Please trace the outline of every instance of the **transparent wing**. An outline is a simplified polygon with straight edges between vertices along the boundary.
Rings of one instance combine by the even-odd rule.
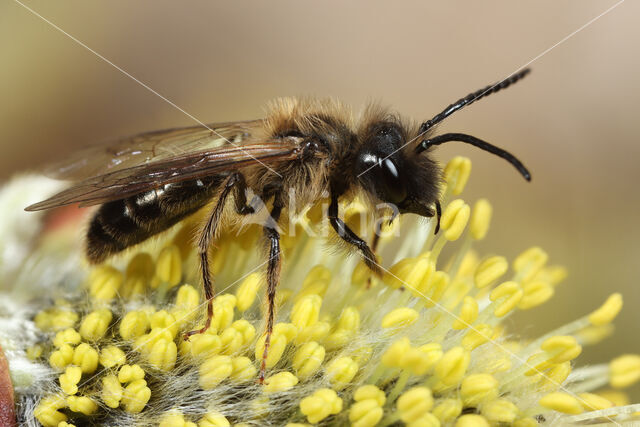
[[[204,152],[227,146],[232,148],[264,141],[265,133],[262,120],[246,121],[208,124],[209,129],[200,125],[188,127],[168,129],[143,133],[117,140],[91,146],[73,153],[70,157],[44,171],[45,175],[54,178],[64,180],[79,180],[158,161],[198,152]]]
[[[276,141],[235,147],[227,145],[208,151],[186,154],[114,171],[84,180],[76,185],[57,194],[48,199],[25,208],[30,211],[42,210],[77,203],[83,206],[90,206],[124,198],[156,189],[166,184],[175,183],[214,175],[221,172],[237,170],[252,165],[268,168],[280,162],[292,160],[298,157],[300,153],[299,145],[300,139],[295,137],[287,137]]]

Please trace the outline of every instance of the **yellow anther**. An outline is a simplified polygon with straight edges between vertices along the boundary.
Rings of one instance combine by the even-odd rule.
[[[555,364],[561,363],[575,359],[581,353],[582,349],[573,336],[555,336],[545,340],[541,345],[541,349],[545,351],[549,356],[548,361]]]
[[[404,287],[407,282],[405,279],[409,277],[413,271],[417,260],[416,258],[405,258],[392,265],[389,271],[384,273],[383,278],[384,283],[393,289],[399,289]]]
[[[490,225],[492,214],[492,207],[487,199],[479,199],[474,205],[470,222],[470,233],[473,239],[480,240],[486,236]]]
[[[398,329],[406,327],[412,325],[419,318],[419,313],[415,310],[411,308],[406,307],[402,307],[393,310],[384,316],[381,323],[381,327],[388,329]]]
[[[467,406],[474,406],[480,403],[495,399],[498,395],[498,382],[492,375],[486,374],[472,374],[463,379],[460,390],[461,397]]]
[[[66,415],[58,410],[66,407],[66,402],[65,398],[59,395],[51,395],[40,400],[40,401],[34,410],[34,416],[44,427],[57,427],[60,423],[64,422],[68,419]]]
[[[252,361],[247,357],[242,356],[242,357],[233,358],[231,362],[232,366],[232,371],[229,378],[236,382],[244,382],[248,381],[255,380],[257,372],[257,370]]]
[[[239,332],[242,337],[243,345],[250,343],[254,339],[256,330],[254,326],[251,323],[244,319],[240,319],[232,323],[231,328],[232,328]]]
[[[444,237],[450,241],[455,241],[460,237],[466,226],[470,215],[470,208],[462,199],[457,199],[448,204],[442,215],[441,222],[441,228],[445,230]]]
[[[640,378],[640,355],[629,354],[628,355],[624,355],[612,360],[609,365],[610,386],[617,388],[625,388],[637,382]]]
[[[215,332],[222,330],[230,326],[233,321],[234,315],[234,308],[236,304],[236,296],[229,294],[224,294],[217,297],[214,301],[214,317],[211,326],[210,331]]]
[[[406,336],[393,342],[387,349],[383,355],[381,360],[384,365],[390,367],[402,367],[404,364],[404,360],[406,356],[411,350],[411,346],[410,341]]]
[[[216,411],[210,411],[200,419],[198,423],[198,427],[230,427],[231,425],[224,415]],[[236,424],[234,427],[238,425]]]
[[[65,308],[54,307],[54,308],[40,312],[35,316],[34,321],[38,328],[44,331],[58,331],[71,328],[75,325],[78,319],[78,314]]]
[[[491,301],[495,303],[494,315],[497,317],[503,317],[515,308],[522,298],[523,292],[518,283],[513,281],[508,281],[499,285],[491,291],[490,296]]]
[[[266,361],[266,367],[269,368],[273,367],[281,358],[287,345],[287,339],[285,335],[278,333],[275,330],[271,336],[270,344]],[[257,342],[255,350],[255,360],[262,360],[265,344],[266,336],[263,335]]]
[[[459,383],[465,373],[470,361],[470,354],[461,347],[454,347],[446,352],[435,366],[435,373],[438,378],[444,385],[449,386]]]
[[[608,389],[606,390],[598,391],[596,394],[612,402],[616,406],[626,406],[630,404],[630,399],[628,395],[624,392],[619,390]]]
[[[73,359],[74,352],[74,348],[67,344],[63,344],[59,349],[51,353],[49,358],[49,362],[51,367],[58,370],[62,370],[68,365],[72,363]]]
[[[89,291],[92,298],[102,301],[108,301],[114,298],[117,294],[124,280],[122,273],[111,266],[102,266],[93,270],[93,271],[89,279]]]
[[[153,366],[160,370],[167,372],[174,368],[177,357],[177,347],[174,341],[165,339],[161,339],[156,341],[155,341],[151,349],[147,355],[148,362]]]
[[[354,394],[354,400],[358,402],[368,400],[374,400],[378,406],[383,406],[386,401],[386,396],[384,392],[375,385],[366,385],[358,387]]]
[[[101,309],[89,313],[82,321],[79,331],[80,335],[86,340],[91,341],[95,341],[100,339],[104,336],[109,325],[112,319],[112,314],[110,310],[106,309]]]
[[[233,370],[232,359],[230,356],[219,355],[208,358],[201,366],[199,372],[199,383],[202,388],[208,390],[212,389],[230,376]]]
[[[320,367],[325,357],[325,348],[316,342],[312,341],[299,347],[293,357],[292,364],[297,376],[303,381],[313,375]]]
[[[410,348],[409,350],[401,360],[402,364],[402,368],[407,369],[417,375],[423,375],[432,370],[436,363],[440,360],[443,355],[442,346],[438,343],[429,343],[416,348]]]
[[[99,357],[98,352],[87,343],[81,343],[74,349],[73,360],[73,364],[81,367],[83,373],[93,373],[97,369]]]
[[[411,265],[411,268],[403,272],[403,275],[397,277],[396,280],[400,279],[402,283],[402,286],[408,287],[413,296],[419,298],[424,298],[432,281],[435,270],[435,263],[427,256],[421,256],[414,259],[414,261]]]
[[[298,333],[294,341],[297,345],[303,344],[307,342],[314,341],[323,341],[329,334],[331,328],[329,322],[318,322],[313,325],[302,330]]]
[[[613,332],[614,328],[611,324],[607,324],[602,326],[588,326],[574,333],[579,342],[580,342],[584,345],[594,345],[599,343],[610,336]]]
[[[450,398],[441,400],[439,404],[433,409],[432,413],[443,423],[451,422],[455,419],[461,414],[463,405],[461,400],[457,399]]]
[[[334,390],[324,388],[318,390],[311,395],[302,399],[300,403],[300,409],[310,423],[315,424],[331,415],[336,414],[342,411],[343,404],[342,399],[338,396]]]
[[[503,275],[505,274],[508,269],[508,263],[505,257],[499,256],[493,256],[483,261],[476,269],[474,276],[476,286],[481,289],[487,287],[493,283]]]
[[[336,390],[341,390],[349,385],[357,373],[359,366],[351,357],[338,357],[329,363],[326,369],[327,375],[332,386]]]
[[[462,344],[464,348],[470,351],[494,338],[495,333],[494,329],[490,325],[486,324],[479,324],[474,326],[465,335],[462,340]]]
[[[480,415],[472,414],[467,414],[458,418],[455,424],[455,427],[489,427],[490,425],[486,418]]]
[[[343,329],[337,329],[324,339],[324,343],[328,349],[332,350],[341,348],[348,344],[355,332]]]
[[[360,314],[357,308],[350,306],[343,310],[333,332],[329,335],[325,341],[326,346],[331,349],[341,348],[346,345],[360,327]]]
[[[563,413],[570,414],[579,414],[585,411],[578,399],[571,395],[561,392],[554,392],[546,395],[539,400],[540,406]]]
[[[132,382],[143,379],[145,376],[145,372],[139,365],[136,364],[132,365],[123,365],[120,369],[118,373],[118,378],[119,382],[123,383]]]
[[[124,282],[118,294],[120,297],[129,299],[134,297],[145,293],[147,284],[150,282],[141,276],[128,276],[124,278]]]
[[[549,282],[538,280],[534,280],[524,284],[522,287],[523,291],[523,296],[517,307],[523,310],[526,310],[539,306],[551,298],[554,293],[554,288]]]
[[[554,365],[544,373],[544,376],[541,376],[540,387],[544,389],[552,389],[554,390],[566,380],[571,372],[571,363],[568,361]]]
[[[153,277],[154,271],[154,264],[151,255],[145,252],[139,252],[134,256],[132,257],[127,266],[126,271],[126,276],[129,277],[136,276],[140,276],[149,281]]]
[[[519,412],[518,407],[511,402],[505,399],[496,399],[484,404],[481,412],[484,417],[491,422],[500,423],[513,423],[517,417]]]
[[[169,313],[165,310],[161,310],[152,314],[150,318],[150,326],[152,329],[157,328],[166,330],[171,333],[172,338],[176,336],[178,329],[178,324],[174,316]]]
[[[170,287],[178,285],[182,277],[182,261],[179,248],[175,245],[170,245],[163,248],[159,254],[156,263],[156,269],[155,273],[160,282],[161,283],[165,283]]]
[[[297,377],[291,373],[285,371],[273,375],[265,379],[265,386],[264,390],[268,393],[274,393],[281,392],[289,390],[295,386],[299,381]]]
[[[126,356],[123,350],[118,347],[114,345],[109,346],[105,347],[100,351],[99,359],[99,363],[103,366],[107,368],[111,368],[122,365],[126,362]]]
[[[242,334],[234,328],[229,327],[220,334],[220,338],[222,346],[222,353],[228,355],[232,355],[238,352],[242,348],[244,341]]]
[[[589,411],[595,411],[605,409],[614,406],[613,402],[612,402],[605,398],[596,394],[590,393],[581,393],[577,396],[580,398],[580,402],[585,409]]]
[[[355,266],[351,276],[351,285],[358,286],[370,285],[369,281],[372,277],[372,272],[361,259]]]
[[[162,415],[160,419],[159,427],[197,427],[195,423],[186,420],[183,414],[177,410],[171,410]]]
[[[196,308],[200,303],[200,297],[199,293],[193,286],[185,284],[181,286],[178,290],[175,301],[175,306],[180,308],[187,309],[187,310]]]
[[[246,277],[239,286],[236,292],[237,303],[237,307],[240,312],[244,312],[252,306],[254,302],[261,285],[262,277],[260,273],[252,273]]]
[[[592,325],[597,326],[605,325],[613,321],[622,308],[623,302],[622,295],[619,293],[613,293],[601,307],[589,315],[589,320]]]
[[[80,380],[82,375],[82,371],[80,367],[68,366],[63,374],[60,375],[59,380],[60,386],[63,392],[68,395],[73,395],[77,393],[78,389],[78,384]]]
[[[189,341],[191,344],[191,354],[196,357],[208,357],[219,354],[222,348],[222,341],[219,336],[206,333],[204,334],[197,334],[190,337]]]
[[[142,411],[151,397],[151,391],[147,385],[146,381],[142,379],[138,379],[128,384],[124,390],[122,398],[120,403],[127,412],[132,413],[138,413]]]
[[[123,389],[115,374],[109,374],[102,378],[102,382],[101,399],[108,407],[113,408],[117,408],[119,405],[123,395]]]
[[[329,282],[318,280],[315,281],[311,282],[302,288],[295,296],[294,300],[296,301],[307,296],[312,295],[317,295],[323,298],[329,286]]]
[[[126,340],[133,340],[142,336],[147,332],[149,325],[149,320],[147,314],[141,311],[129,311],[122,319],[119,326],[119,331],[122,338]]]
[[[514,427],[538,427],[539,425],[538,421],[534,418],[529,417],[527,418],[521,418],[514,421],[513,426]]]
[[[461,261],[458,271],[458,276],[462,277],[466,277],[473,276],[476,269],[480,262],[477,252],[471,249],[466,252]]]
[[[430,389],[425,387],[414,387],[404,392],[397,400],[397,407],[400,417],[400,419],[406,423],[414,422],[429,412],[432,407],[434,402],[432,394]]]
[[[415,297],[422,297],[423,302],[426,307],[432,307],[439,302],[447,289],[449,285],[450,279],[449,275],[445,272],[441,271],[435,271],[432,275],[429,281],[428,285],[428,289],[422,294]]]
[[[444,179],[453,195],[457,195],[461,194],[468,180],[471,170],[471,162],[468,158],[460,156],[456,156],[447,163],[444,170]]]
[[[318,320],[320,309],[322,303],[322,299],[319,295],[312,294],[299,299],[294,305],[290,314],[291,322],[300,330],[315,324]]]
[[[349,418],[352,427],[375,427],[382,418],[384,411],[382,407],[373,399],[366,399],[352,404],[349,410]]]
[[[94,401],[88,397],[84,396],[68,396],[66,400],[67,400],[67,406],[71,411],[81,413],[85,415],[90,415],[94,413],[98,409],[98,405]]]
[[[332,278],[332,274],[330,270],[325,266],[321,264],[319,264],[312,267],[307,274],[303,281],[302,288],[304,288],[313,282],[318,281],[326,282],[330,282]]]
[[[34,344],[36,345],[29,346],[26,350],[26,355],[29,360],[34,361],[38,359],[42,356],[44,350],[43,346],[39,344]]]
[[[475,321],[478,315],[478,304],[475,298],[468,296],[466,296],[463,301],[463,303],[460,312],[459,318],[456,319],[453,324],[452,329],[459,330],[464,329],[472,325]]]
[[[154,328],[147,334],[142,336],[135,340],[134,345],[134,349],[140,352],[144,355],[148,355],[152,350],[155,344],[160,341],[173,341],[173,334],[169,330],[162,328]]]
[[[513,268],[523,282],[529,281],[532,278],[544,267],[548,259],[548,254],[538,247],[532,247],[521,253],[513,262]]]
[[[348,330],[354,332],[358,330],[360,325],[360,314],[357,308],[351,306],[347,306],[342,312],[336,326],[336,329]]]
[[[74,328],[69,328],[62,331],[57,332],[53,341],[54,345],[59,348],[64,344],[75,345],[79,344],[81,340],[81,336]]]
[[[297,337],[298,331],[297,327],[291,323],[277,323],[274,327],[273,333],[282,335],[286,338],[287,342],[291,342]]]

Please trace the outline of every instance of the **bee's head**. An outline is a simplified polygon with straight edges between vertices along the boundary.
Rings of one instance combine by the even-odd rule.
[[[434,215],[433,205],[438,200],[441,177],[440,167],[425,154],[415,155],[414,144],[407,144],[410,140],[410,133],[407,128],[396,121],[381,120],[372,122],[360,132],[361,144],[357,155],[355,171],[358,180],[365,190],[376,199],[383,202],[395,205],[400,213],[413,213],[421,216],[430,217]]]

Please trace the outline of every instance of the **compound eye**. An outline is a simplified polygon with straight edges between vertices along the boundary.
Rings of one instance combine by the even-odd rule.
[[[406,199],[406,187],[401,177],[400,172],[396,164],[389,158],[378,160],[378,167],[375,168],[377,177],[375,184],[385,201],[396,204],[400,203]]]

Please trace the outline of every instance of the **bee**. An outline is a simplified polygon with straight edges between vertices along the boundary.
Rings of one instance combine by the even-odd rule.
[[[524,69],[502,81],[474,92],[448,106],[439,114],[417,126],[409,124],[387,109],[374,105],[368,107],[357,121],[348,109],[335,101],[280,99],[271,104],[265,119],[214,124],[149,132],[90,148],[58,167],[57,178],[76,180],[76,184],[46,200],[27,207],[27,211],[43,210],[71,204],[86,206],[100,205],[90,220],[86,236],[86,255],[91,263],[98,263],[167,229],[209,204],[211,208],[199,234],[197,245],[207,312],[206,322],[203,328],[185,333],[185,339],[193,334],[205,332],[210,326],[213,314],[214,287],[209,265],[209,249],[219,230],[227,202],[232,202],[237,216],[253,215],[257,212],[247,195],[252,193],[268,204],[270,217],[262,227],[267,248],[266,287],[267,312],[264,350],[259,381],[264,379],[267,357],[274,320],[276,291],[281,267],[280,235],[277,223],[289,208],[287,195],[294,192],[297,206],[309,206],[329,193],[328,221],[339,237],[360,253],[365,263],[373,273],[380,275],[382,270],[370,245],[347,226],[339,215],[339,201],[360,197],[372,205],[386,203],[395,206],[399,214],[410,213],[437,220],[434,229],[438,232],[441,213],[440,198],[442,169],[431,157],[432,147],[454,141],[470,144],[506,160],[527,180],[531,178],[528,169],[512,154],[476,137],[461,133],[434,134],[434,127],[453,113],[478,100],[508,87],[528,74],[530,69]]]

